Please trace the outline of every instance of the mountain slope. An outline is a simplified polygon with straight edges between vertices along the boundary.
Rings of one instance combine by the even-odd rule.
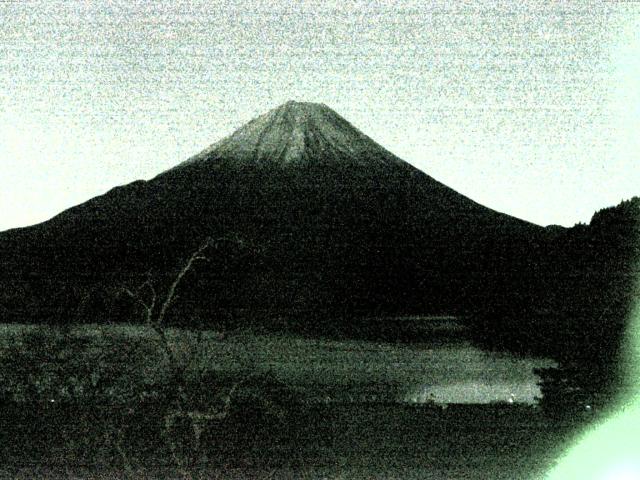
[[[174,310],[212,320],[222,311],[314,312],[328,318],[339,312],[459,312],[482,303],[502,288],[526,290],[536,283],[535,265],[548,235],[545,229],[483,207],[395,157],[324,105],[290,102],[257,118],[194,157],[147,182],[134,182],[66,211],[43,224],[0,234],[5,309],[44,320],[69,317],[83,298],[108,295],[98,292],[143,282],[148,270],[159,285],[168,282],[173,271],[206,237],[217,238],[232,232],[251,248],[225,244],[209,254],[212,261],[200,268]],[[95,315],[131,317],[105,307]]]

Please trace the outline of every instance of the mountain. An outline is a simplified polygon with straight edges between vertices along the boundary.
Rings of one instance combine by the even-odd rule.
[[[313,318],[321,330],[328,320],[347,314],[399,313],[463,313],[498,300],[507,289],[526,302],[540,286],[545,273],[540,260],[551,237],[561,234],[486,208],[458,193],[385,150],[327,106],[309,103],[289,102],[257,118],[195,156],[148,181],[132,182],[70,209],[39,225],[0,233],[0,260],[2,265],[0,302],[7,317],[37,321],[103,321],[136,319],[135,308],[118,295],[120,285],[139,286],[149,277],[159,291],[167,286],[183,262],[206,239],[233,236],[242,242],[219,241],[207,254],[209,260],[191,272],[172,311],[173,321],[212,323],[228,317],[286,317]]]

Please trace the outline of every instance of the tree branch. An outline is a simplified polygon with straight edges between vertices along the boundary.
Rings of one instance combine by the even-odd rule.
[[[175,299],[175,293],[178,286],[184,277],[192,268],[195,262],[202,260],[207,260],[203,253],[210,246],[212,242],[210,238],[207,238],[203,244],[194,252],[180,271],[171,285],[168,291],[167,296],[161,307],[158,317],[155,323],[159,326],[163,324],[164,318],[168,309]]]
[[[135,293],[125,286],[122,286],[122,291],[124,292],[136,302],[144,308],[146,320],[146,324],[150,324],[152,319],[153,309],[155,305],[156,299],[155,295],[153,296],[150,304],[148,304],[136,293]]]

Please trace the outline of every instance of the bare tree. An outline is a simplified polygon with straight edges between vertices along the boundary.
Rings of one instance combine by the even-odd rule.
[[[174,387],[173,396],[173,404],[164,417],[164,433],[174,461],[184,478],[192,478],[187,466],[190,462],[180,450],[179,439],[172,432],[180,422],[185,421],[190,425],[192,438],[192,457],[201,457],[201,436],[207,425],[211,422],[224,420],[229,414],[233,396],[245,380],[236,381],[222,398],[222,403],[202,409],[190,404],[186,389],[186,372],[194,358],[189,361],[182,361],[168,336],[168,328],[166,322],[167,312],[179,297],[177,292],[188,274],[193,271],[198,263],[208,261],[207,251],[224,242],[231,242],[237,245],[244,246],[243,242],[236,236],[227,236],[216,239],[208,238],[188,257],[168,287],[165,294],[161,295],[151,272],[147,272],[145,281],[135,289],[123,286],[121,290],[142,308],[145,324],[157,334],[168,361],[171,382]],[[197,350],[203,336],[199,333],[196,337]]]
[[[227,235],[216,239],[206,238],[184,263],[169,286],[163,298],[154,284],[154,279],[151,271],[146,272],[146,280],[135,289],[123,285],[122,290],[142,308],[144,315],[144,323],[155,331],[160,338],[171,365],[176,366],[178,361],[167,337],[166,314],[179,297],[177,293],[178,288],[184,280],[185,276],[194,269],[197,263],[209,260],[206,254],[207,250],[217,247],[220,243],[230,242],[243,247],[244,243],[239,237]]]

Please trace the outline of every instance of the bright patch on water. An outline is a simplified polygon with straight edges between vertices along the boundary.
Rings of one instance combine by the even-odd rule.
[[[470,378],[464,381],[447,384],[445,378],[438,379],[440,382],[418,387],[409,391],[402,400],[408,403],[464,403],[474,404],[501,403],[515,404],[513,403],[535,404],[541,394],[537,382],[537,378],[533,373],[530,364],[531,360],[517,362],[511,359],[502,359],[507,366],[512,361],[514,371],[516,367],[523,372],[523,378],[518,381],[514,381],[505,373],[489,382],[483,378],[479,379]],[[539,364],[545,365],[544,361],[539,361]]]

